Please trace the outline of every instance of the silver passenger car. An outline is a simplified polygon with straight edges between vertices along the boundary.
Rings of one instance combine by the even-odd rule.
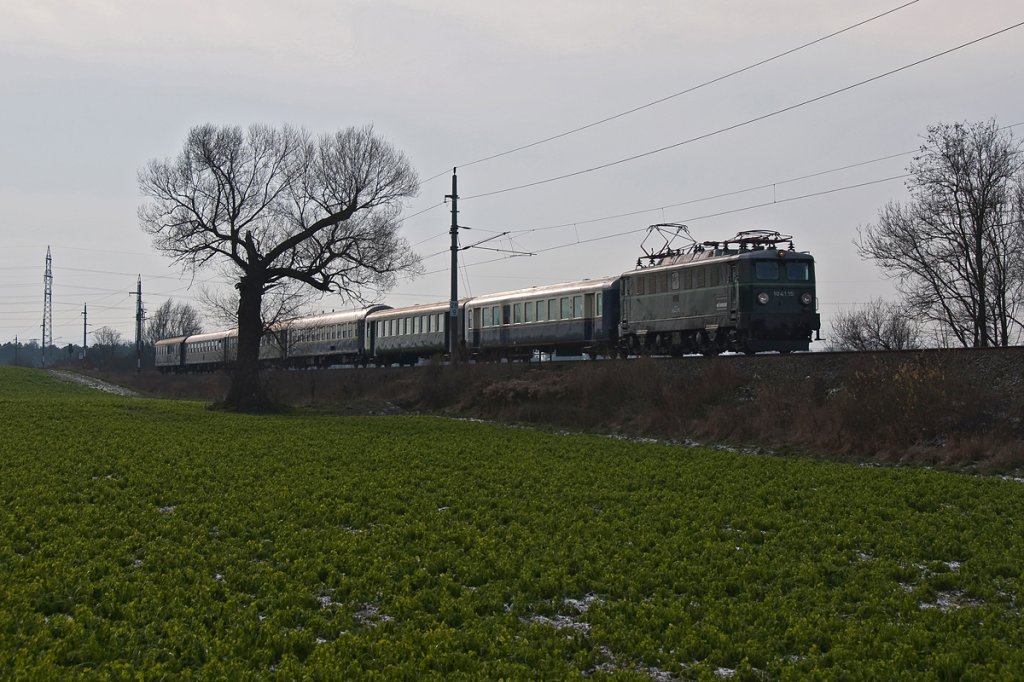
[[[466,305],[465,337],[469,353],[482,358],[492,357],[529,358],[535,351],[565,355],[586,354],[593,357],[614,352],[618,319],[618,277],[601,278],[492,294],[472,299]]]
[[[287,323],[287,359],[289,365],[318,367],[336,364],[364,364],[368,361],[371,344],[367,342],[367,318],[371,313],[391,309],[385,305],[375,305],[365,308],[296,319]]]
[[[449,302],[442,302],[390,309],[373,313],[368,318],[373,327],[371,336],[367,335],[372,344],[367,349],[379,365],[399,364],[413,364],[422,358],[446,355],[449,349],[448,338],[450,314]],[[463,306],[466,298],[459,302],[459,319],[461,324]]]

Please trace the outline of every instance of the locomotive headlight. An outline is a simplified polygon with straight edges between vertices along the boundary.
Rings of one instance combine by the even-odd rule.
[[[762,292],[757,295],[757,299],[758,303],[762,305],[766,305],[769,301],[769,296],[767,292]]]
[[[811,304],[813,297],[809,292],[806,292],[801,295],[800,299],[802,304],[806,306]]]

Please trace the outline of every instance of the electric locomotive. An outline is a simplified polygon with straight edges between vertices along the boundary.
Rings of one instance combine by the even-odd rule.
[[[712,355],[727,351],[751,354],[762,351],[806,351],[820,324],[815,291],[814,260],[809,253],[795,251],[791,237],[772,231],[746,231],[727,241],[695,243],[686,250],[664,249],[646,254],[647,266],[639,259],[637,270],[623,274],[620,287],[620,344],[625,353],[703,354]],[[683,226],[661,225],[652,228]]]

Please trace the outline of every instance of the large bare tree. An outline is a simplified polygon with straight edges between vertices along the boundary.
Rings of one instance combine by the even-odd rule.
[[[188,303],[175,303],[172,299],[168,299],[153,313],[148,316],[145,333],[145,341],[151,345],[161,339],[198,334],[202,332],[202,325],[198,311]]]
[[[139,173],[139,186],[147,200],[138,210],[142,228],[152,235],[156,248],[191,270],[227,262],[237,274],[238,308],[238,349],[226,405],[234,410],[255,411],[269,407],[259,377],[259,343],[265,328],[261,307],[265,294],[295,281],[320,292],[336,291],[353,300],[363,300],[363,289],[388,290],[398,274],[416,266],[416,257],[398,233],[403,200],[416,195],[418,179],[406,157],[368,127],[352,128],[316,137],[299,128],[252,125],[247,129],[203,125],[192,128],[177,159],[153,160]]]
[[[857,244],[861,256],[872,260],[894,279],[908,309],[919,319],[950,332],[962,346],[1008,345],[1021,331],[1020,309],[1024,280],[1020,259],[1024,258],[1024,229],[1020,197],[1024,154],[1012,134],[991,122],[942,124],[929,127],[926,140],[909,168],[910,203],[889,202],[880,212],[878,222],[861,230]]]

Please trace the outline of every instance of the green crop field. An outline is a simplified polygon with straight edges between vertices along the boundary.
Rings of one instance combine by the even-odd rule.
[[[534,431],[425,417],[243,416],[208,411],[202,404],[114,397],[57,381],[38,371],[0,368],[0,676],[4,679],[609,679],[1024,679],[1024,629],[1020,609],[1024,561],[1024,487],[1017,481],[908,469],[873,468]]]

